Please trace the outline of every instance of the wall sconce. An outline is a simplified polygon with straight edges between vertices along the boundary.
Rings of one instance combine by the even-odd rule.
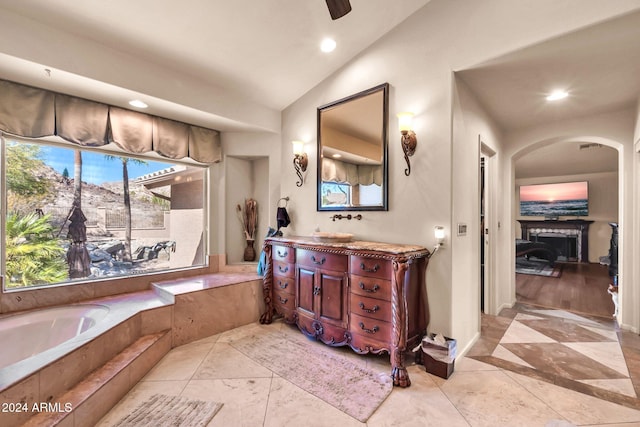
[[[304,149],[304,142],[298,141],[292,141],[293,147],[293,155],[294,153],[293,163],[296,173],[299,179],[296,183],[297,187],[301,187],[303,183],[303,179],[302,172],[306,171],[308,163],[308,157]]]
[[[409,112],[402,112],[397,114],[400,131],[402,135],[401,139],[401,143],[404,154],[404,157],[408,167],[405,170],[405,175],[409,176],[411,171],[411,167],[409,157],[414,155],[417,144],[417,139],[416,135],[412,129],[412,123],[413,113]]]
[[[437,243],[429,256],[429,258],[435,254],[443,245],[444,240],[445,236],[445,232],[444,227],[440,226],[435,226],[434,229],[434,236],[436,240]]]

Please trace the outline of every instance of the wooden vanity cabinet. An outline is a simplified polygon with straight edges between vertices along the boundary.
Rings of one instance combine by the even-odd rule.
[[[273,267],[273,302],[275,311],[282,316],[289,322],[293,322],[296,303],[295,249],[279,246],[274,246],[272,251]]]
[[[316,338],[328,344],[346,344],[346,333],[348,326],[348,290],[347,257],[343,255],[326,254],[306,249],[296,249],[296,280],[298,325],[305,334]]]
[[[392,367],[391,375],[396,386],[408,387],[410,382],[404,363],[404,353],[408,347],[417,344],[425,334],[428,321],[428,309],[426,293],[425,272],[430,253],[425,247],[411,245],[395,245],[376,242],[319,243],[307,238],[270,238],[265,240],[264,248],[266,260],[263,290],[266,310],[260,319],[262,323],[270,323],[274,314],[281,315],[288,323],[295,323],[304,334],[333,346],[349,345],[357,353],[389,353]]]

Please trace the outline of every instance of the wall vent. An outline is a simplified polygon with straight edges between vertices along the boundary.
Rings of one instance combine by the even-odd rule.
[[[599,148],[603,146],[602,144],[594,143],[588,143],[584,144],[580,144],[579,147],[580,150],[587,149],[595,148]]]

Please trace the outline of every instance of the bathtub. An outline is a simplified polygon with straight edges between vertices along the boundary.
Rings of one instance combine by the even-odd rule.
[[[96,304],[79,304],[63,307],[47,308],[0,318],[0,345],[2,349],[0,353],[0,369],[44,352],[76,337],[93,327],[108,314],[110,308]]]

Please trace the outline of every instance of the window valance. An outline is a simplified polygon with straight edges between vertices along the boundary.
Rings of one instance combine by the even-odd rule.
[[[357,165],[333,159],[324,158],[322,164],[322,181],[345,183],[353,186],[358,184],[363,185],[369,185],[373,184],[382,185],[383,179],[383,170],[381,165]]]
[[[213,130],[79,98],[19,84],[0,79],[0,130],[13,135],[34,138],[50,136],[58,136],[72,143],[84,146],[101,146],[113,143],[128,153],[142,154],[153,151],[164,157],[178,159],[188,157],[201,163],[215,163],[221,161],[221,146],[219,132]]]

